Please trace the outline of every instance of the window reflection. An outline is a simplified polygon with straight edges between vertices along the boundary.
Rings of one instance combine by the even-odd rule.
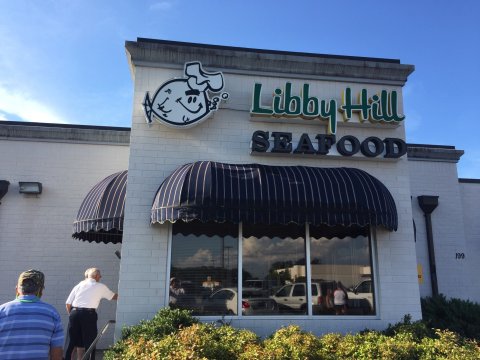
[[[253,304],[257,304],[258,311],[252,311],[244,315],[256,315],[261,311],[263,315],[276,314],[297,314],[306,313],[307,305],[307,295],[305,289],[306,272],[305,259],[305,247],[304,226],[291,225],[283,226],[244,225],[243,230],[244,236],[242,246],[243,260],[243,299]]]
[[[194,315],[214,315],[237,314],[238,252],[238,225],[230,224],[206,223],[194,222],[190,223],[176,222],[173,226],[171,265],[170,274],[171,278],[169,303],[171,307],[188,309],[192,310]]]
[[[307,274],[305,226],[292,224],[284,226],[244,224],[242,228],[242,292],[240,297],[238,289],[238,225],[227,223],[204,223],[196,222],[184,223],[179,221],[173,225],[170,274],[171,278],[169,304],[173,307],[192,310],[195,316],[212,315],[298,315],[307,314],[310,303],[312,315],[375,315],[371,252],[368,227],[310,227],[310,265]],[[307,289],[307,276],[311,277],[311,288]]]
[[[371,252],[367,231],[357,231],[355,236],[333,237],[334,238],[321,237],[321,232],[313,228],[310,247],[311,261],[312,286],[317,288],[321,296],[316,300],[312,293],[313,303],[313,315],[375,315],[372,275]]]

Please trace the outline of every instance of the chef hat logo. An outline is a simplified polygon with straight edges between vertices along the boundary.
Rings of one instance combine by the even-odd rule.
[[[188,86],[192,89],[198,90],[202,92],[209,90],[213,92],[217,92],[221,90],[224,86],[224,82],[222,73],[218,72],[214,73],[209,73],[203,70],[201,66],[200,62],[191,62],[185,64],[185,75],[187,76],[187,80]]]
[[[175,78],[164,83],[158,88],[153,97],[147,92],[142,103],[148,125],[155,119],[168,126],[175,127],[189,127],[202,121],[214,112],[218,110],[220,102],[228,99],[230,95],[226,92],[221,92],[225,85],[222,72],[208,72],[203,69],[201,63],[197,61],[185,63],[184,70],[184,77],[180,78]],[[214,95],[208,93],[218,93]]]

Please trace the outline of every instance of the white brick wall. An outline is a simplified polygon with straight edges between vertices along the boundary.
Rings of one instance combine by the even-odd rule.
[[[102,281],[116,292],[118,281],[119,261],[114,254],[115,250],[120,249],[120,245],[85,243],[71,238],[72,225],[83,198],[96,183],[105,177],[128,166],[128,146],[119,146],[63,143],[57,142],[15,141],[0,139],[0,179],[11,182],[8,193],[2,198],[0,209],[0,304],[12,300],[15,295],[15,286],[20,272],[35,267],[46,274],[46,286],[43,299],[55,306],[61,315],[65,330],[68,322],[65,306],[65,301],[70,291],[76,283],[83,279],[85,268],[98,267],[102,270]],[[43,193],[37,196],[19,194],[18,189],[18,181],[40,181],[43,186]],[[107,320],[114,319],[116,306],[114,302],[103,301],[99,309],[99,327],[103,326]],[[101,349],[112,342],[113,331],[109,331],[99,345]]]
[[[310,319],[296,320],[305,330],[316,332],[361,330],[368,326],[372,328],[384,328],[390,323],[398,321],[408,312],[416,319],[420,317],[419,294],[416,273],[416,260],[411,217],[409,170],[406,158],[396,161],[382,159],[366,160],[360,157],[356,159],[283,156],[250,156],[249,144],[254,130],[293,132],[293,136],[297,141],[302,132],[309,133],[313,138],[318,133],[325,133],[325,126],[314,121],[313,125],[252,122],[248,112],[254,82],[260,80],[267,86],[281,86],[286,79],[278,79],[229,74],[225,72],[226,91],[230,92],[230,98],[213,117],[195,127],[185,130],[172,129],[157,123],[147,127],[141,105],[146,91],[154,92],[162,82],[182,75],[181,71],[157,68],[140,67],[136,68],[129,175],[126,209],[126,217],[119,288],[121,296],[117,309],[117,336],[123,325],[137,323],[140,319],[149,318],[166,303],[167,260],[169,225],[148,226],[148,222],[152,200],[159,185],[172,171],[181,165],[198,160],[210,160],[231,163],[250,163],[255,162],[274,165],[336,166],[357,167],[365,170],[382,181],[389,189],[394,197],[399,213],[399,231],[390,233],[379,228],[377,241],[379,297],[380,310],[376,319],[314,320]],[[404,126],[394,128],[386,126],[371,127],[366,124],[357,126],[343,126],[339,128],[337,138],[349,133],[363,139],[368,136],[404,138]],[[270,319],[258,321],[250,319],[234,320],[235,325],[251,328],[261,334],[269,334],[279,327],[294,320],[285,319]],[[346,84],[323,81],[308,81],[312,86],[312,93],[338,98]],[[354,88],[365,86],[377,90],[380,85],[357,84]],[[304,80],[292,81],[297,90]],[[141,304],[135,294],[142,294],[143,298]],[[136,269],[134,264],[142,264],[142,269]]]
[[[469,298],[470,287],[466,278],[466,260],[456,259],[455,253],[467,253],[467,245],[465,241],[463,205],[457,176],[456,163],[451,162],[409,161],[413,215],[416,223],[417,235],[416,249],[418,263],[423,267],[424,283],[420,285],[420,293],[422,297],[431,296],[431,287],[426,232],[425,218],[418,204],[417,196],[424,195],[430,195],[439,196],[438,206],[431,215],[439,292],[449,297]]]
[[[480,211],[480,183],[459,183],[460,193],[462,201],[463,215],[465,226],[465,257],[466,255],[465,262],[465,289],[468,289],[468,298],[473,301],[480,303],[480,278],[478,275],[478,265],[480,262],[480,223],[479,219]]]

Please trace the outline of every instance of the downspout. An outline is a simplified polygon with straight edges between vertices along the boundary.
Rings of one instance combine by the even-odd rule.
[[[438,289],[438,283],[436,269],[435,254],[434,247],[432,226],[431,215],[438,205],[438,196],[430,196],[424,195],[417,197],[418,201],[420,207],[424,213],[426,221],[426,227],[427,239],[429,262],[430,274],[432,290],[432,296],[435,296],[439,294]]]
[[[10,183],[6,180],[0,180],[0,201],[5,196],[8,191],[8,188]],[[0,203],[1,205],[1,201]]]

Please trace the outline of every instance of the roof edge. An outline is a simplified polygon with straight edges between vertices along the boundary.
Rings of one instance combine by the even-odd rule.
[[[236,47],[139,38],[135,41],[126,41],[125,46],[132,74],[135,74],[135,67],[175,67],[182,68],[185,63],[194,60],[209,68],[228,72],[277,77],[319,77],[330,80],[354,81],[382,83],[403,86],[409,76],[414,70],[414,65],[401,64],[400,60],[394,59],[321,54]]]
[[[45,123],[20,122],[14,121],[0,121],[0,140],[23,140],[60,142],[108,144],[115,145],[129,145],[131,128],[102,126],[80,125]]]
[[[314,57],[336,59],[344,59],[360,61],[365,61],[382,62],[399,64],[401,63],[399,59],[353,56],[329,54],[324,54],[304,52],[288,51],[267,49],[251,48],[231,46],[200,43],[196,43],[176,41],[157,39],[145,38],[137,37],[137,43],[148,43],[169,45],[187,47],[192,47],[209,49],[220,50],[239,51],[268,54],[287,55]],[[126,43],[135,43],[132,41],[126,41]]]

